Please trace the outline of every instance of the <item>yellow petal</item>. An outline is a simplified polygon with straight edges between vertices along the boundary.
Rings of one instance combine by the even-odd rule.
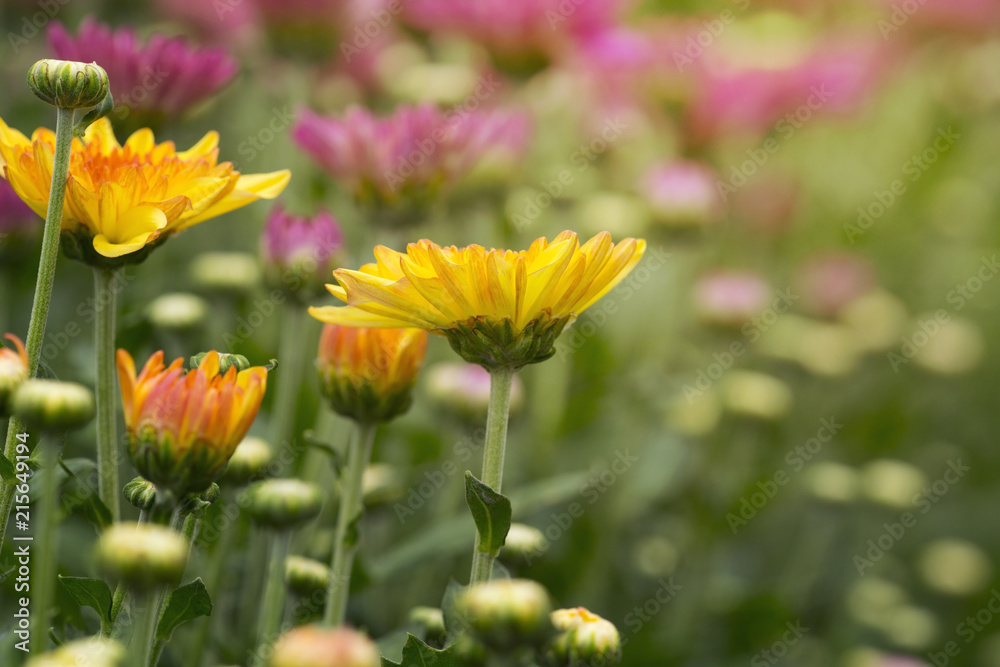
[[[95,250],[100,254],[106,257],[119,257],[136,251],[145,246],[152,236],[166,225],[167,219],[163,212],[152,206],[139,206],[125,212],[115,222],[115,237],[110,237],[105,233],[98,233],[93,240]]]
[[[309,307],[309,314],[319,321],[344,326],[374,328],[407,328],[413,325],[409,322],[373,314],[352,306],[337,307],[331,306],[323,307]]]
[[[210,131],[200,140],[188,150],[179,152],[176,154],[179,159],[186,160],[207,157],[211,155],[218,146],[219,134],[214,131]]]
[[[201,213],[183,221],[177,228],[184,229],[204,221],[242,207],[259,199],[272,199],[278,196],[288,184],[291,174],[287,169],[267,174],[240,175],[232,192],[219,202],[209,207]]]

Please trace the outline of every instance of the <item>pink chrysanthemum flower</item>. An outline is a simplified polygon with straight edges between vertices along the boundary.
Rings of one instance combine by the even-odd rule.
[[[400,107],[390,116],[379,118],[362,107],[351,107],[340,117],[324,117],[307,110],[301,112],[292,132],[293,140],[327,172],[351,191],[361,204],[381,210],[393,209],[411,214],[426,207],[441,189],[454,184],[468,171],[487,160],[517,161],[525,152],[530,126],[530,119],[524,113],[495,110],[443,112],[430,105]]]
[[[279,205],[273,209],[265,225],[260,244],[261,259],[270,282],[292,293],[321,291],[324,281],[335,267],[337,255],[343,246],[343,235],[335,217],[323,210],[311,218],[289,214]]]
[[[645,174],[640,184],[640,189],[653,211],[656,221],[668,226],[695,226],[718,221],[724,214],[723,203],[716,186],[718,178],[714,171],[706,165],[695,161],[679,160],[655,164]]]
[[[169,118],[177,116],[218,91],[234,77],[238,69],[237,63],[221,49],[191,47],[184,38],[168,37],[157,32],[144,44],[138,39],[134,30],[127,28],[115,30],[89,17],[81,23],[75,38],[58,22],[52,23],[47,32],[50,47],[57,57],[64,60],[96,62],[107,71],[115,104],[118,109],[147,112]]]

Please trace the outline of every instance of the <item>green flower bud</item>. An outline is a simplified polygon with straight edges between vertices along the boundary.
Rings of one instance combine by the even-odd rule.
[[[169,293],[156,298],[147,307],[147,316],[154,327],[165,330],[174,331],[185,331],[195,328],[204,321],[209,311],[209,305],[204,299],[194,294],[182,293]]]
[[[101,536],[97,545],[97,561],[103,571],[113,578],[122,580],[140,591],[150,591],[160,586],[175,583],[180,580],[187,562],[189,545],[182,535],[166,527],[154,524],[136,524],[119,523],[108,528]]]
[[[221,497],[221,491],[217,483],[212,483],[210,486],[198,495],[189,495],[183,499],[178,509],[181,516],[185,516],[193,513],[197,518],[201,518],[210,505]]]
[[[283,635],[277,642],[271,655],[270,667],[379,667],[381,663],[378,651],[374,643],[366,636],[349,628],[343,627],[330,629],[307,625],[298,627]]]
[[[519,646],[540,644],[548,638],[552,629],[549,616],[552,609],[549,596],[544,587],[533,581],[521,579],[503,579],[470,586],[457,598],[457,609],[461,623],[469,629],[472,634],[488,646],[497,650],[510,650]]]
[[[316,485],[293,479],[275,479],[256,483],[247,489],[248,508],[251,516],[257,523],[277,529],[290,529],[313,518],[318,515],[322,504],[322,494]]]
[[[108,76],[104,69],[95,63],[86,63],[46,59],[36,62],[29,70],[27,78],[30,87],[37,97],[54,106],[69,109],[80,109],[93,107],[102,103],[110,91]]]
[[[231,367],[235,367],[238,372],[246,370],[250,368],[251,364],[245,356],[236,354],[222,353],[217,353],[219,357],[219,375],[224,375]],[[206,352],[201,352],[191,357],[189,361],[190,368],[198,368],[203,360],[210,353]]]
[[[91,637],[67,643],[51,651],[30,659],[25,663],[25,667],[118,667],[122,665],[125,654],[125,648],[115,640]]]
[[[224,480],[231,482],[239,486],[245,485],[252,480],[263,475],[273,458],[271,448],[266,441],[255,437],[246,437],[236,448],[230,460],[223,476]]]
[[[144,511],[150,511],[155,506],[157,494],[156,486],[153,483],[141,476],[137,476],[123,487],[123,495],[128,502],[138,509]]]
[[[195,284],[207,291],[239,294],[251,291],[261,283],[261,274],[257,260],[252,254],[235,252],[212,252],[199,254],[190,265],[191,276]]]
[[[505,542],[500,553],[501,558],[507,561],[522,563],[529,563],[548,550],[550,544],[542,532],[534,527],[519,523],[511,523]]]
[[[95,403],[93,394],[90,389],[79,384],[59,381],[34,379],[26,381],[19,386],[11,401],[11,412],[24,421],[27,425],[41,430],[55,433],[78,429],[90,422],[95,414]]]
[[[621,661],[621,643],[618,631],[612,623],[590,612],[582,607],[571,609],[562,609],[554,611],[551,616],[552,624],[559,633],[548,642],[542,652],[543,662],[546,667],[613,667]]]
[[[329,584],[329,567],[319,561],[299,556],[289,556],[286,560],[286,582],[290,590],[304,597],[310,596],[318,591],[325,591]]]
[[[422,606],[412,608],[408,615],[409,621],[419,624],[424,628],[427,641],[432,644],[441,645],[445,639],[446,629],[442,610],[438,608]]]

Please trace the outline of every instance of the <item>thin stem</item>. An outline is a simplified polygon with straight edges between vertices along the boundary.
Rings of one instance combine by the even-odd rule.
[[[39,648],[45,647],[48,621],[54,597],[56,571],[57,567],[58,532],[56,528],[58,509],[57,505],[58,487],[58,479],[56,473],[57,458],[56,443],[52,441],[49,436],[43,436],[39,446],[39,457],[40,468],[44,473],[40,506],[41,528],[37,536],[38,543],[37,552],[38,561],[33,572],[36,576],[32,584],[31,631],[30,635]]]
[[[501,368],[491,371],[491,385],[485,439],[482,481],[496,491],[501,492],[509,411],[511,388],[515,371],[509,368]],[[480,537],[477,533],[473,556],[472,570],[470,577],[470,585],[490,581],[492,574],[494,556],[480,550]]]
[[[265,590],[257,627],[258,644],[261,648],[259,654],[264,655],[263,649],[274,642],[279,632],[281,623],[284,613],[286,600],[285,585],[285,562],[289,552],[291,541],[291,530],[282,530],[271,536],[269,563]]]
[[[277,374],[277,384],[275,400],[273,407],[275,417],[272,426],[272,443],[280,448],[295,437],[294,430],[297,398],[301,386],[305,354],[304,335],[304,328],[307,323],[306,310],[297,302],[290,302],[285,306],[280,335],[278,358],[280,370]]]
[[[200,520],[192,514],[182,516],[179,509],[175,511],[170,525],[175,530],[182,525],[180,532],[184,539],[188,544],[189,556],[200,525]],[[150,667],[158,663],[166,644],[164,639],[156,637],[152,645],[149,661]],[[162,619],[174,591],[170,590],[163,598],[157,615],[158,619]]]
[[[217,534],[217,539],[212,550],[205,578],[207,588],[211,598],[215,600],[222,583],[226,562],[234,536],[237,532],[235,524]],[[208,642],[209,632],[218,621],[220,614],[214,614],[200,620],[200,626],[197,637],[194,643],[194,650],[190,653],[203,663],[205,659],[204,652]],[[231,501],[227,497],[227,491],[223,491],[223,497],[219,500],[220,506],[219,516],[228,516],[227,507]]]
[[[53,161],[53,176],[45,224],[33,305],[25,345],[28,357],[28,376],[35,376],[42,347],[51,299],[57,261],[66,183],[68,175],[75,111],[71,109],[57,108],[56,143]],[[0,490],[0,549],[3,545],[10,511],[13,504],[15,481],[5,481]],[[18,434],[24,432],[24,425],[19,418],[12,417],[9,422],[4,454],[8,460],[14,460]]]
[[[129,659],[124,663],[136,667],[142,667],[150,664],[159,616],[160,607],[167,589],[166,585],[158,588],[151,594],[142,595],[139,599],[136,622],[134,626],[129,652]]]
[[[120,521],[120,512],[118,474],[118,463],[116,453],[116,410],[117,396],[115,380],[115,355],[114,350],[116,305],[115,270],[95,268],[95,301],[97,308],[95,343],[97,352],[96,385],[97,417],[97,463],[99,478],[99,497],[110,511],[114,522]]]
[[[355,551],[355,540],[352,534],[355,522],[363,511],[362,498],[362,475],[371,457],[376,428],[374,423],[358,423],[349,448],[347,466],[343,472],[340,485],[341,494],[334,552],[332,560],[324,619],[324,625],[337,626],[344,624],[352,568]]]

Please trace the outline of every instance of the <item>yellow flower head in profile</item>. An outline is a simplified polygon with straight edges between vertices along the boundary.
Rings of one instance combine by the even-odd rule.
[[[218,133],[210,132],[187,151],[177,151],[171,141],[156,144],[152,131],[144,128],[132,134],[123,146],[115,139],[109,119],[101,119],[89,125],[82,139],[73,140],[62,225],[64,250],[72,257],[96,266],[114,267],[142,261],[151,249],[173,234],[262,198],[271,200],[282,192],[291,177],[287,170],[263,174],[239,174],[229,162],[218,163]],[[0,163],[2,174],[20,198],[42,217],[46,217],[52,177],[55,141],[54,131],[39,127],[29,139],[0,120]]]
[[[487,249],[477,245],[443,248],[425,239],[408,245],[406,254],[379,245],[375,249],[376,263],[366,264],[359,271],[339,269],[333,272],[341,286],[327,285],[329,290],[349,306],[310,308],[310,313],[319,320],[343,326],[383,328],[415,327],[444,335],[462,358],[488,368],[517,368],[549,358],[554,352],[554,341],[569,322],[611,290],[632,270],[645,252],[645,240],[629,238],[615,245],[605,231],[581,245],[575,232],[565,231],[550,242],[543,238],[535,240],[527,251]]]

